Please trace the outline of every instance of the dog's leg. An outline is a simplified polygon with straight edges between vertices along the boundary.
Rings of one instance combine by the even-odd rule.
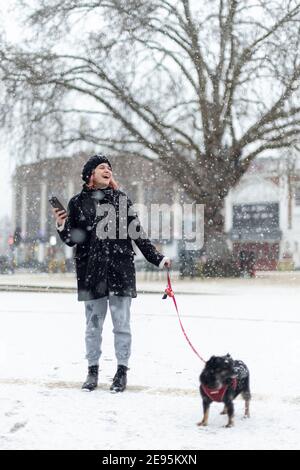
[[[227,409],[226,405],[224,405],[224,409],[223,410],[220,414],[222,415],[226,415],[227,413]]]
[[[245,401],[245,412],[244,417],[246,418],[250,418],[250,405],[251,395],[249,383],[249,378],[248,376],[246,383],[246,387],[244,391],[242,392],[242,396]]]
[[[206,426],[208,425],[209,409],[211,401],[208,401],[208,400],[204,398],[203,401],[203,419],[198,424],[197,422],[197,426]]]
[[[246,393],[242,393],[243,398],[245,401],[245,409],[244,418],[250,418],[250,401],[251,397],[250,392],[244,392]]]
[[[229,401],[225,403],[226,409],[227,407],[228,422],[226,426],[226,428],[229,428],[234,426],[234,406],[232,401]]]
[[[204,413],[202,421],[201,420],[198,424],[197,422],[197,426],[206,426],[208,425],[209,409],[209,407]]]
[[[246,418],[250,418],[250,400],[248,399],[249,400],[245,400],[245,413],[244,417]]]

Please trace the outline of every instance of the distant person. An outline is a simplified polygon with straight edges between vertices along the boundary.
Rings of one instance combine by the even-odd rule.
[[[247,265],[248,272],[250,276],[251,277],[255,277],[255,267],[256,257],[254,252],[252,251],[251,251],[248,256],[248,267]]]
[[[247,274],[247,253],[245,250],[241,250],[239,254],[239,267],[241,275],[245,277]]]
[[[70,200],[67,212],[53,209],[57,224],[57,229],[62,240],[69,246],[76,246],[76,252],[75,256],[78,286],[78,301],[85,301],[86,325],[86,357],[88,361],[88,375],[81,389],[89,391],[95,390],[98,384],[99,360],[101,355],[102,329],[109,304],[113,324],[114,342],[117,365],[117,370],[110,389],[114,392],[122,392],[126,389],[128,364],[131,352],[130,308],[132,298],[136,297],[136,286],[134,256],[132,240],[128,232],[128,225],[134,224],[140,236],[134,240],[138,247],[149,262],[160,268],[170,267],[171,261],[158,252],[152,243],[145,236],[136,214],[127,215],[133,203],[127,198],[126,206],[127,224],[120,227],[125,229],[125,239],[119,238],[119,232],[121,196],[126,199],[126,194],[118,189],[117,185],[113,178],[112,167],[108,159],[102,155],[95,155],[88,160],[84,166],[82,176],[84,183],[82,191]],[[114,238],[99,237],[98,226],[105,216],[98,216],[104,203],[115,210],[117,232]]]
[[[196,272],[195,254],[195,252],[189,252],[188,261],[188,271],[191,279],[195,278]]]
[[[186,276],[187,270],[187,253],[185,248],[183,246],[179,251],[179,256],[178,254],[179,260],[179,270],[180,278],[182,279]]]

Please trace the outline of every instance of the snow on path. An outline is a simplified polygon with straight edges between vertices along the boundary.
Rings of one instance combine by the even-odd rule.
[[[160,295],[141,295],[133,302],[132,315],[133,349],[128,391],[120,395],[110,395],[108,388],[115,369],[113,346],[112,324],[108,315],[105,325],[99,389],[91,394],[82,393],[79,388],[86,373],[84,354],[84,322],[83,305],[71,294],[0,293],[0,449],[191,449],[300,449],[300,392],[299,367],[300,337],[299,296],[287,288],[277,291],[275,287],[273,293],[252,290],[251,295],[234,295],[178,296],[178,303],[186,330],[193,344],[204,357],[230,352],[233,357],[244,360],[250,368],[253,399],[251,405],[251,419],[243,420],[243,400],[236,400],[236,426],[232,429],[222,428],[227,419],[219,414],[222,408],[220,404],[212,404],[208,428],[203,429],[196,426],[201,417],[201,402],[198,392],[198,376],[203,366],[189,347],[182,334],[171,300],[162,301]]]

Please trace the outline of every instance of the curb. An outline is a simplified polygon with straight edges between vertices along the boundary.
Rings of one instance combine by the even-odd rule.
[[[50,293],[48,292],[55,293],[72,293],[76,294],[78,289],[74,287],[44,286],[18,285],[8,285],[2,284],[0,287],[0,291],[5,292],[27,292]],[[176,295],[221,295],[215,292],[197,292],[177,291],[176,289]],[[163,290],[140,289],[136,289],[138,294],[158,294],[163,295]]]

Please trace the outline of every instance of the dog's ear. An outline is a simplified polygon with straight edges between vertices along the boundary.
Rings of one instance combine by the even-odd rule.
[[[215,360],[215,356],[211,356],[207,362],[206,361],[205,367],[209,368],[212,367],[213,363],[214,365]]]
[[[225,357],[224,364],[228,367],[232,368],[233,370],[233,366],[234,362],[231,356],[229,355],[231,354],[227,354]]]

